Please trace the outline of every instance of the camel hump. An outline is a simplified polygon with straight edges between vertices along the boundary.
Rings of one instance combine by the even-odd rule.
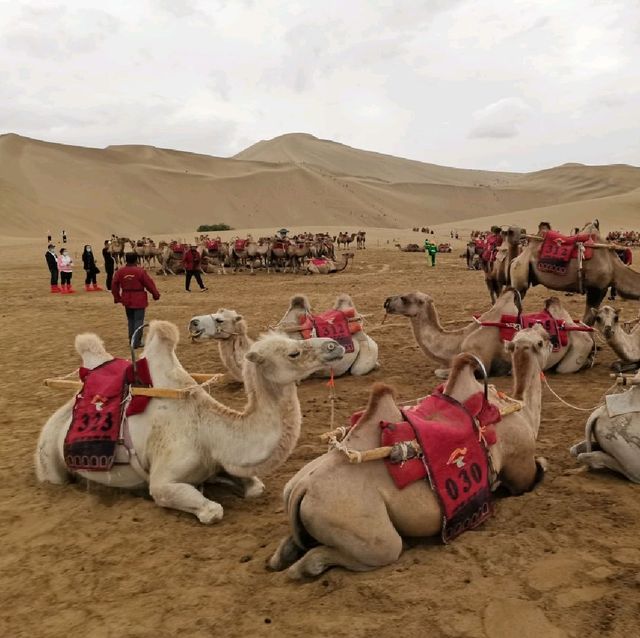
[[[343,293],[337,296],[334,306],[334,309],[341,309],[345,307],[351,308],[355,308],[352,298],[347,293]]]
[[[363,414],[362,419],[368,418],[373,414],[381,411],[397,411],[395,400],[395,392],[394,388],[384,383],[377,382],[372,385],[367,406]]]
[[[94,333],[83,333],[76,336],[75,341],[75,348],[77,352],[84,360],[87,355],[105,356],[109,356],[104,346],[104,342],[99,336]]]
[[[290,309],[301,309],[310,312],[311,307],[308,298],[304,295],[300,294],[298,295],[294,295],[290,300]]]
[[[150,323],[147,339],[149,343],[152,339],[156,338],[173,348],[179,343],[179,332],[176,326],[170,322],[162,320],[152,320]]]

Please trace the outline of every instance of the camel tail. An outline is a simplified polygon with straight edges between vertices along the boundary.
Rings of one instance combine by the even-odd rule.
[[[592,452],[592,442],[597,441],[594,430],[597,420],[600,415],[600,410],[596,410],[591,414],[587,420],[585,427],[585,438],[586,452],[588,453]]]
[[[292,487],[288,493],[285,487],[285,507],[288,513],[290,525],[295,543],[303,550],[307,550],[317,544],[317,540],[307,531],[302,520],[301,511],[302,502],[306,493],[305,480],[299,480]]]
[[[87,355],[103,356],[108,357],[110,356],[104,347],[104,343],[100,337],[94,333],[83,333],[76,336],[75,341],[75,348],[78,354],[84,359]]]

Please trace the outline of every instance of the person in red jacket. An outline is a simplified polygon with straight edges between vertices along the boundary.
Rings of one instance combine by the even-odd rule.
[[[190,285],[192,277],[194,276],[202,292],[209,290],[203,283],[201,275],[201,256],[194,245],[191,245],[189,250],[185,251],[182,262],[185,269],[185,273],[186,277],[185,282],[185,288],[187,292],[190,292]]]
[[[154,300],[159,300],[160,295],[153,281],[143,268],[137,266],[137,255],[131,251],[125,255],[126,266],[119,269],[114,276],[111,288],[115,304],[122,303],[125,307],[128,323],[128,334],[130,343],[136,329],[144,324],[145,309],[148,304],[147,290],[151,294]],[[142,347],[142,330],[136,334],[134,348]]]

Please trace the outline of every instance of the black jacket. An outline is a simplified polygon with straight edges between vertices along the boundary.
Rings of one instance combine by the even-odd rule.
[[[103,247],[102,252],[105,268],[107,272],[113,272],[115,263],[115,261],[108,247]]]
[[[92,252],[83,252],[82,257],[83,265],[84,269],[93,272],[99,272],[99,270],[96,266],[94,256]]]
[[[45,254],[46,261],[49,269],[51,272],[58,271],[57,259],[55,255],[48,251]]]

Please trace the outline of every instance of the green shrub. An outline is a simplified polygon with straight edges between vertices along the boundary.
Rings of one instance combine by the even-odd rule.
[[[220,231],[232,230],[233,228],[227,224],[221,223],[216,224],[205,224],[201,225],[197,228],[197,232]]]

